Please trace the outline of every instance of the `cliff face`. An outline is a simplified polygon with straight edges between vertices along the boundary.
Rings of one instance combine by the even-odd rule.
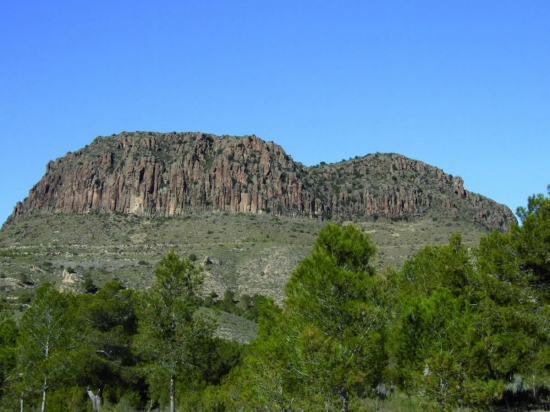
[[[352,220],[385,218],[400,219],[429,215],[454,217],[478,223],[488,228],[507,230],[516,219],[507,207],[464,189],[462,178],[445,174],[442,170],[397,154],[374,154],[335,164],[307,167],[293,161],[280,146],[253,136],[240,137],[218,136],[200,133],[176,133],[168,134],[137,132],[96,138],[90,146],[48,163],[45,176],[30,190],[29,197],[17,204],[7,223],[32,213],[57,213],[119,212],[148,216],[174,216],[207,210],[258,213]]]

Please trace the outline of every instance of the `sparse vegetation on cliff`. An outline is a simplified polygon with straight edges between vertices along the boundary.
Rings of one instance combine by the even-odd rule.
[[[481,225],[489,229],[507,230],[516,219],[507,207],[464,189],[463,181],[425,163],[392,153],[363,156],[333,164],[324,163],[310,168],[292,160],[280,146],[253,136],[238,137],[218,136],[201,133],[178,133],[124,132],[119,135],[97,138],[87,147],[48,163],[45,176],[31,190],[28,198],[17,205],[9,221],[33,214],[62,213],[116,212],[151,217],[179,216],[206,211],[265,213],[294,217],[298,216],[320,219],[367,221],[376,216],[388,219],[417,219],[431,214],[458,219]]]

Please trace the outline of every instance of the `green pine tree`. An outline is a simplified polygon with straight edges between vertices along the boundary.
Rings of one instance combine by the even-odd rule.
[[[399,385],[409,393],[419,394],[423,402],[439,408],[451,410],[462,407],[473,409],[485,409],[501,398],[506,387],[518,376],[530,375],[535,371],[540,345],[538,326],[541,319],[532,290],[516,264],[517,260],[509,236],[495,232],[481,241],[479,250],[471,254],[463,244],[459,234],[452,235],[448,246],[428,246],[406,262],[395,283],[395,298],[398,315],[392,326],[390,352]]]
[[[197,293],[202,283],[201,271],[188,259],[182,260],[174,252],[170,252],[160,260],[155,270],[156,281],[151,289],[140,294],[137,301],[138,325],[138,333],[134,343],[136,352],[146,363],[145,371],[152,390],[158,394],[164,386],[169,388],[170,412],[175,411],[176,397],[175,391],[177,380],[191,379],[200,369],[203,356],[213,332],[213,325],[211,321],[194,315],[197,308]]]
[[[303,408],[308,409],[339,405],[342,411],[348,411],[350,397],[357,395],[369,395],[381,381],[386,362],[384,347],[384,331],[387,319],[386,306],[385,281],[376,275],[371,261],[376,251],[368,236],[352,225],[345,227],[329,224],[320,233],[311,256],[304,259],[293,273],[286,287],[287,300],[283,304],[282,311],[273,306],[265,308],[260,318],[259,338],[253,345],[254,357],[248,360],[257,390],[256,401],[267,409]]]
[[[20,326],[20,333],[18,339],[17,367],[22,379],[19,386],[19,390],[23,397],[29,396],[32,404],[32,396],[37,392],[41,394],[40,412],[44,412],[47,399],[47,393],[52,389],[71,379],[73,368],[76,362],[73,356],[78,336],[78,326],[75,320],[74,299],[72,295],[61,293],[54,289],[51,284],[45,284],[38,289],[29,309],[23,315]]]
[[[78,365],[78,373],[76,381],[80,386],[90,388],[93,397],[100,393],[105,397],[112,399],[120,398],[124,393],[132,390],[140,381],[136,376],[134,368],[136,359],[131,351],[132,337],[137,332],[137,319],[134,308],[133,290],[123,289],[119,281],[109,281],[94,294],[84,294],[77,296],[77,318],[83,329],[83,333],[81,341],[81,354]]]
[[[10,312],[6,306],[0,306],[0,401],[4,401],[4,396],[8,389],[10,384],[14,382],[15,378],[14,374],[16,363],[15,349],[18,332],[15,321],[13,320],[11,310]]]
[[[521,221],[521,225],[512,225],[510,233],[512,243],[518,253],[518,257],[519,263],[522,269],[531,275],[536,286],[542,288],[550,296],[550,197],[545,197],[542,193],[528,198],[528,203],[527,208],[521,207],[517,208],[517,213]],[[548,187],[548,193],[550,196],[550,184]]]

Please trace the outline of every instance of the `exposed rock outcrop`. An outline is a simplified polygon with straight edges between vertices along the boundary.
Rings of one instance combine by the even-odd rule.
[[[78,286],[82,281],[81,277],[74,272],[63,268],[61,284],[59,287],[59,292],[74,292],[77,290]]]
[[[263,141],[255,136],[235,137],[195,133],[178,133],[124,132],[119,135],[96,138],[93,143],[85,148],[48,163],[45,176],[30,190],[29,197],[17,204],[7,223],[33,213],[103,213],[116,212],[146,216],[174,216],[210,210],[234,213],[242,212],[354,220],[383,218],[400,219],[434,214],[470,220],[489,228],[507,230],[515,218],[508,208],[480,195],[465,191],[462,179],[446,174],[442,170],[396,154],[374,154],[334,164],[306,167],[296,162],[277,144]]]

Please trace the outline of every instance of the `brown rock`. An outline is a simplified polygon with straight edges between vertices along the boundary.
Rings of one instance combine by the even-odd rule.
[[[44,177],[31,189],[28,198],[17,204],[7,223],[32,213],[103,213],[116,212],[146,216],[173,216],[211,210],[239,213],[266,213],[324,219],[363,220],[375,218],[410,219],[430,213],[473,221],[491,229],[507,230],[516,219],[508,208],[480,195],[465,191],[462,178],[446,174],[442,170],[396,154],[376,154],[330,165],[307,167],[293,161],[280,146],[253,136],[238,137],[218,136],[200,133],[147,133],[138,132],[96,138],[90,146],[48,163]]]

